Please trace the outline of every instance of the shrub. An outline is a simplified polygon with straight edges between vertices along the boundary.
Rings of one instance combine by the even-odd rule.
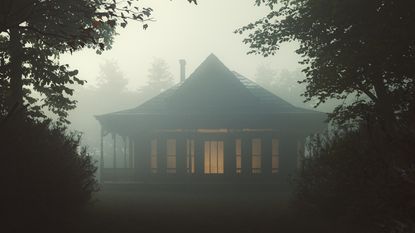
[[[13,224],[36,222],[46,217],[55,218],[65,218],[68,214],[81,209],[91,198],[92,193],[97,190],[97,183],[95,177],[96,168],[93,161],[84,148],[79,148],[80,136],[74,133],[68,133],[64,126],[53,124],[48,121],[40,122],[32,120],[25,120],[9,119],[0,121],[0,172],[3,182],[1,194],[2,209],[8,212],[9,222]]]
[[[415,223],[412,216],[415,216],[415,159],[413,155],[415,144],[413,134],[404,131],[399,138],[388,138],[379,130],[362,126],[356,130],[340,130],[331,135],[322,135],[314,137],[311,141],[309,148],[309,156],[304,160],[303,167],[296,180],[296,198],[302,205],[327,217],[328,221],[333,222],[346,232],[413,232],[415,228]]]

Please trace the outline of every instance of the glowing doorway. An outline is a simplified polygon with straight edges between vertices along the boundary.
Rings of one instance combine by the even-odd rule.
[[[204,174],[223,174],[224,172],[224,142],[222,141],[205,141],[204,144]]]

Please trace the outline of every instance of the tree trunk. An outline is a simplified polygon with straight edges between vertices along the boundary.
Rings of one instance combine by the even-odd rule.
[[[19,110],[20,111],[23,107],[23,78],[22,80],[23,72],[22,68],[23,60],[23,45],[21,39],[21,35],[18,29],[10,29],[10,43],[9,47],[10,61],[10,90],[7,101],[9,110],[9,114],[11,114],[15,111]]]

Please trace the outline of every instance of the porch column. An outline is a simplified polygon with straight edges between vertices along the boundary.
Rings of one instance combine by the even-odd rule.
[[[112,134],[113,140],[113,167],[115,171],[116,168],[116,134],[114,133]]]
[[[242,151],[241,149],[241,174],[245,175],[249,175],[252,174],[252,156],[251,158],[252,150],[252,137],[246,134],[241,137]]]
[[[166,174],[166,170],[167,156],[166,157],[167,150],[166,145],[167,147],[166,137],[162,135],[160,135],[157,139],[157,174]]]
[[[195,173],[198,175],[203,175],[204,173],[204,143],[203,139],[200,138],[200,136],[196,136],[195,139]]]
[[[131,137],[131,136],[128,137],[129,145],[129,168],[134,168],[134,141]]]
[[[261,172],[263,175],[270,176],[272,173],[272,135],[268,133],[265,133],[261,138],[262,156],[261,154],[262,159],[261,164]]]
[[[102,183],[104,181],[103,178],[104,162],[104,141],[103,143],[104,135],[104,131],[101,125],[100,142],[100,168],[99,166],[100,172],[100,182]]]
[[[186,164],[187,160],[186,159],[186,140],[184,136],[182,135],[177,135],[176,138],[176,174],[181,175],[187,174],[186,173]]]
[[[127,137],[125,136],[123,136],[124,150],[124,168],[128,168],[127,159]]]
[[[235,137],[232,135],[230,135],[226,137],[224,143],[224,172],[226,176],[235,176],[236,174],[236,152],[235,150],[236,146],[235,141]]]

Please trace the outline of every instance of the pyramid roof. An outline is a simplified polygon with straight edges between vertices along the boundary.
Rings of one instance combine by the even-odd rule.
[[[275,118],[276,115],[284,116],[289,118],[293,115],[317,115],[321,118],[325,114],[311,110],[296,107],[252,81],[236,72],[230,71],[214,54],[210,54],[202,63],[187,79],[135,108],[103,115],[97,117],[101,124],[107,120],[116,121],[127,121],[135,119],[155,119],[159,117],[160,121],[164,116],[164,121],[168,118],[198,117],[203,122],[203,117],[206,119],[214,119],[218,120],[228,118],[228,122],[233,119],[242,123],[240,119],[244,118],[243,122],[250,121],[247,119],[266,119]]]

